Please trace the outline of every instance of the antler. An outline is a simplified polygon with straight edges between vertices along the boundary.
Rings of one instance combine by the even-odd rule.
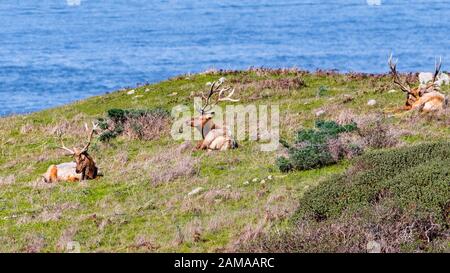
[[[211,86],[209,91],[207,95],[206,96],[203,92],[202,94],[202,98],[204,101],[203,105],[199,108],[195,109],[202,115],[203,115],[211,110],[218,102],[223,101],[237,102],[240,99],[233,99],[232,97],[235,91],[235,89],[231,87],[221,87],[226,79],[222,78],[221,78],[217,81],[211,82]],[[217,94],[217,98],[214,103],[211,104],[211,100],[214,94]],[[227,93],[229,94],[224,97],[222,96]]]
[[[72,155],[76,153],[71,149],[67,148],[64,143],[61,136],[61,131],[59,130],[58,129],[57,134],[59,139],[61,143],[61,146],[57,148],[59,148],[65,150],[71,154],[69,155]]]
[[[88,149],[92,140],[93,135],[94,133],[98,128],[98,123],[96,123],[92,122],[92,129],[90,133],[88,138],[88,142],[85,146],[81,151],[80,153],[88,152],[87,151]],[[86,123],[85,124],[86,129],[88,129],[88,127]]]
[[[439,63],[436,59],[435,64],[435,71],[433,77],[432,84],[435,84],[437,78],[440,72],[442,65],[442,57],[439,58]]]
[[[409,86],[405,86],[401,81],[397,71],[397,67],[398,59],[394,61],[393,58],[392,54],[391,54],[388,60],[388,63],[392,74],[394,79],[394,83],[398,85],[401,89],[403,91],[409,94],[410,92],[411,94],[411,89]]]

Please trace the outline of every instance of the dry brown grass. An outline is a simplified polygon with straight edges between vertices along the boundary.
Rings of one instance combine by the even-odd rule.
[[[202,201],[207,203],[207,204],[211,205],[227,201],[229,200],[236,201],[241,199],[241,195],[240,192],[230,189],[213,189],[206,192],[202,195]]]
[[[197,165],[199,159],[192,157],[191,152],[192,147],[190,143],[184,143],[176,147],[168,149],[164,149],[151,156],[146,154],[142,154],[123,171],[130,176],[136,176],[149,178],[154,186],[181,178],[187,178],[195,176],[198,172]]]
[[[68,243],[72,241],[78,230],[76,227],[72,226],[71,227],[65,230],[64,231],[58,240],[57,245],[57,247],[58,251],[62,252],[66,250]]]
[[[232,213],[226,212],[228,213],[224,213],[217,215],[215,215],[209,219],[206,225],[205,230],[208,232],[215,233],[232,225],[233,223],[234,216]]]
[[[89,132],[86,129],[84,123],[91,125],[91,123],[88,119],[86,115],[81,113],[77,115],[71,120],[62,120],[56,123],[51,124],[43,126],[39,126],[34,130],[37,130],[44,134],[51,135],[55,136],[55,140],[57,140],[57,135],[60,134],[62,138],[69,137],[69,136],[78,139],[79,141],[83,141],[86,139]]]
[[[245,71],[256,74],[255,75],[259,77],[280,76],[287,76],[291,75],[298,76],[302,76],[306,74],[310,74],[310,72],[293,67],[291,68],[275,68],[255,67],[251,67]],[[234,75],[241,74],[244,72],[241,70],[235,70],[215,69],[209,69],[199,74],[214,75]]]
[[[265,206],[265,219],[271,222],[278,221],[286,219],[292,215],[296,210],[298,206],[297,202],[293,202],[294,197],[292,193],[285,188],[275,193],[272,193],[268,196],[266,205]]]
[[[261,219],[258,223],[254,224],[250,224],[245,227],[239,234],[233,242],[228,246],[227,251],[230,252],[234,252],[238,251],[243,248],[241,246],[246,245],[250,242],[253,242],[265,234],[265,229],[267,225],[267,220],[265,219]],[[255,248],[255,249],[249,250],[247,251],[257,252],[259,251]]]
[[[327,221],[316,224],[305,221],[298,221],[294,230],[289,232],[280,234],[274,233],[263,235],[262,233],[247,242],[248,244],[243,247],[242,251],[263,252],[324,252],[337,253],[348,252],[352,253],[361,252],[363,253],[368,251],[367,246],[368,242],[375,241],[380,244],[382,252],[395,253],[400,252],[402,248],[407,243],[411,244],[413,240],[413,233],[419,233],[424,234],[423,243],[417,241],[418,249],[426,250],[425,243],[431,239],[440,236],[443,238],[432,243],[443,251],[448,251],[448,247],[445,242],[450,238],[450,234],[438,234],[439,227],[432,218],[419,222],[409,214],[396,210],[388,209],[382,206],[376,206],[369,220],[359,215],[344,215],[339,220]]]
[[[204,230],[202,223],[199,219],[194,219],[186,224],[182,231],[183,233],[183,237],[185,242],[199,242],[203,240],[202,237]]]
[[[168,116],[149,114],[145,114],[145,115],[126,120],[123,125],[124,130],[123,134],[127,136],[130,139],[148,140],[152,140],[157,139],[163,136],[168,134],[170,130],[170,119]]]
[[[363,139],[366,147],[375,148],[377,149],[382,148],[388,148],[397,146],[399,143],[399,136],[403,135],[403,133],[386,122],[381,114],[361,116],[355,121],[358,125],[358,131],[360,135]]]
[[[14,184],[16,181],[15,175],[11,174],[11,175],[4,177],[0,177],[0,186],[8,186]]]
[[[300,77],[290,78],[283,78],[271,79],[257,80],[245,77],[241,79],[232,83],[234,87],[241,96],[247,96],[247,99],[254,101],[258,100],[273,97],[271,96],[289,95],[290,92],[294,90],[298,90],[306,86],[305,82]]]
[[[23,252],[30,253],[38,253],[42,250],[41,249],[45,247],[45,239],[43,236],[36,234],[35,234],[27,237],[27,242],[28,242]]]
[[[348,124],[352,122],[356,122],[358,129],[358,136],[346,134],[343,134],[340,140],[350,140],[361,145],[361,147],[378,148],[386,148],[395,147],[401,145],[400,137],[410,134],[410,130],[403,129],[399,126],[394,126],[387,121],[383,113],[377,113],[362,115],[357,115],[353,113],[353,111],[347,109],[339,112],[335,117],[336,122],[339,124]]]
[[[130,246],[130,248],[134,251],[153,252],[160,248],[160,245],[153,240],[148,238],[147,236],[141,235],[137,235],[135,239],[135,243]]]
[[[65,202],[67,203],[56,204],[50,207],[48,207],[44,208],[42,212],[36,217],[37,221],[43,222],[54,221],[60,220],[64,212],[75,209],[79,207],[79,205],[75,203]]]
[[[411,124],[423,125],[427,123],[431,123],[442,126],[450,126],[450,107],[447,107],[442,110],[428,113],[420,113],[417,111],[412,111],[408,115],[404,115],[403,122],[407,122]]]

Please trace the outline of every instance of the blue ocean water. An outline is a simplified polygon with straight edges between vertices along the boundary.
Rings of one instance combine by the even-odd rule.
[[[386,61],[388,54],[392,51],[400,58],[399,69],[403,71],[419,71],[432,70],[435,56],[443,56],[445,70],[450,70],[450,0],[281,0],[230,0],[224,1],[188,0],[110,0],[0,0],[0,115],[35,111],[144,82],[156,82],[178,74],[203,71],[210,68],[240,69],[252,66],[281,67],[298,67],[304,69],[337,69],[343,71],[382,72],[387,70]]]

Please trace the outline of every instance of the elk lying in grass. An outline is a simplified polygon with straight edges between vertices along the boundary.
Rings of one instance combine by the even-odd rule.
[[[411,88],[408,83],[402,83],[402,82],[396,68],[397,66],[397,61],[393,61],[392,54],[388,61],[388,62],[395,84],[399,86],[402,91],[406,93],[406,103],[402,110],[408,110],[417,109],[422,112],[430,112],[434,111],[441,110],[448,105],[448,98],[443,94],[439,92],[440,90],[439,86],[436,83],[437,76],[439,75],[441,67],[441,61],[435,63],[435,71],[432,78],[430,83],[415,88]]]
[[[44,182],[50,183],[62,181],[66,181],[73,182],[88,179],[95,179],[98,175],[98,169],[92,157],[88,154],[88,150],[91,143],[94,132],[98,129],[98,124],[94,124],[89,134],[88,141],[86,145],[81,149],[76,148],[70,149],[66,147],[61,138],[61,147],[57,147],[66,151],[67,151],[69,156],[73,156],[76,162],[70,162],[64,163],[57,165],[51,165],[46,172],[43,177]],[[87,129],[87,123],[86,126]]]
[[[197,144],[196,149],[205,150],[218,150],[222,151],[239,147],[232,135],[231,130],[224,125],[215,124],[213,120],[214,114],[212,111],[213,107],[220,101],[225,101],[236,102],[240,100],[236,99],[232,99],[235,90],[230,87],[226,88],[222,87],[224,81],[223,77],[219,80],[211,83],[210,89],[207,95],[202,93],[202,101],[203,103],[201,107],[196,107],[196,109],[200,114],[200,116],[191,119],[188,123],[189,126],[197,128],[200,132],[202,136],[202,140]],[[210,102],[215,94],[217,97],[214,102]],[[225,92],[229,95],[224,96]]]

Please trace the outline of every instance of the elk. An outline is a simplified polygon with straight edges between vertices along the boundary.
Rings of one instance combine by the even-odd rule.
[[[44,182],[50,183],[62,181],[67,181],[72,182],[89,179],[95,179],[98,175],[98,169],[93,158],[89,155],[88,150],[92,140],[94,133],[98,128],[98,124],[92,123],[92,128],[88,136],[88,141],[86,145],[80,149],[76,147],[72,149],[67,148],[64,144],[62,140],[60,134],[59,137],[61,142],[61,146],[57,148],[59,148],[69,152],[65,155],[72,156],[75,160],[75,162],[68,162],[57,165],[51,165],[43,176]],[[88,129],[87,123],[85,126]]]
[[[201,132],[202,140],[198,142],[196,149],[201,150],[217,150],[222,151],[239,147],[232,135],[231,130],[224,125],[215,124],[213,120],[214,115],[213,108],[218,102],[225,101],[236,102],[240,100],[231,98],[236,90],[230,87],[222,87],[225,80],[223,77],[217,81],[211,82],[208,94],[201,93],[202,105],[199,107],[195,107],[200,116],[192,118],[188,121],[188,125],[196,128]],[[216,99],[212,98],[216,95]]]
[[[406,93],[406,103],[402,110],[412,110],[417,109],[422,112],[431,112],[443,109],[445,107],[448,105],[448,98],[443,94],[439,92],[440,90],[439,86],[435,83],[440,71],[442,63],[441,60],[435,63],[435,71],[432,77],[431,82],[425,85],[421,85],[415,88],[411,88],[408,83],[403,83],[397,71],[397,62],[399,61],[394,61],[392,55],[391,55],[388,61],[389,66],[392,74],[394,83],[399,86],[402,91]]]

